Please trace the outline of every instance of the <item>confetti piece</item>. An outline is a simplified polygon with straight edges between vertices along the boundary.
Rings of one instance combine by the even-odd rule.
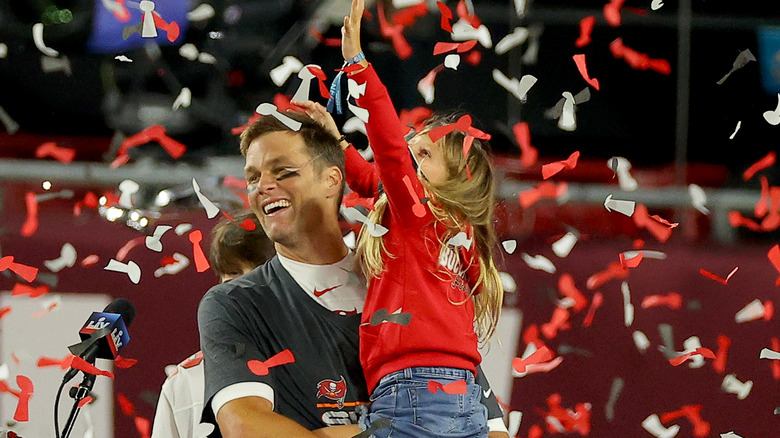
[[[370,324],[372,326],[376,326],[386,322],[395,323],[406,327],[411,321],[412,313],[402,313],[400,308],[392,313],[388,313],[387,309],[379,309],[371,315]]]
[[[752,61],[756,61],[755,57],[749,49],[747,49],[739,53],[737,57],[733,63],[732,69],[717,82],[718,85],[722,85],[729,77],[733,73],[737,70],[745,66],[748,62]]]
[[[578,236],[575,232],[569,231],[562,237],[556,241],[552,245],[552,249],[556,256],[560,258],[566,258],[570,253],[573,248],[576,244],[578,240]]]
[[[420,218],[424,217],[426,213],[425,207],[422,204],[415,191],[410,178],[408,175],[404,175],[403,179],[402,179],[409,193],[413,200],[414,204],[412,207],[412,211],[414,215]],[[431,136],[433,129],[429,134]],[[437,141],[431,138],[433,142]]]
[[[526,167],[534,166],[538,158],[538,150],[531,145],[530,129],[527,122],[519,122],[512,126],[513,133],[521,151],[521,156],[520,160],[522,165]]]
[[[631,303],[630,298],[630,291],[628,283],[624,281],[621,285],[621,292],[623,296],[624,310],[624,323],[626,327],[630,327],[632,325],[634,318],[634,307]]]
[[[449,68],[453,70],[456,70],[460,63],[460,56],[456,54],[451,54],[446,56],[443,65],[447,68]]]
[[[195,260],[196,271],[200,273],[204,272],[210,268],[210,265],[203,250],[200,245],[203,238],[202,232],[199,230],[193,230],[188,236],[189,241],[192,243],[193,251],[193,256]]]
[[[298,131],[302,125],[301,123],[286,116],[278,111],[277,106],[271,103],[262,103],[254,110],[259,114],[267,116],[272,116],[284,124],[289,128],[294,131]]]
[[[568,273],[563,273],[559,279],[558,284],[558,288],[561,294],[573,302],[573,309],[575,312],[579,312],[585,309],[588,305],[588,301],[584,294],[576,287],[574,279],[572,275]]]
[[[637,251],[634,256],[629,258],[623,253],[619,253],[619,262],[622,267],[628,269],[637,268],[641,263],[644,257],[643,258],[644,251]]]
[[[86,396],[86,397],[80,400],[77,404],[78,408],[82,408],[93,401],[95,400],[90,396]]]
[[[513,277],[509,274],[505,272],[499,272],[499,276],[501,280],[502,285],[506,293],[513,293],[517,291],[517,285]]]
[[[181,236],[183,235],[192,229],[192,225],[188,223],[181,223],[174,228],[174,232],[178,235]]]
[[[566,91],[562,93],[564,101],[560,117],[558,121],[558,127],[563,130],[570,132],[576,130],[575,104],[573,95],[570,92]]]
[[[579,48],[583,47],[591,43],[591,34],[596,21],[594,16],[589,16],[582,19],[579,23],[580,33],[578,38],[575,42],[575,46]]]
[[[259,376],[264,376],[269,374],[271,368],[278,366],[295,362],[294,356],[290,350],[286,349],[276,354],[265,361],[255,360],[248,360],[247,365],[252,373]]]
[[[0,271],[10,270],[21,277],[28,282],[34,281],[37,276],[39,271],[38,268],[33,267],[17,263],[14,262],[14,256],[7,256],[0,258]]]
[[[610,49],[614,57],[618,59],[624,59],[631,68],[638,70],[650,70],[655,71],[664,75],[671,75],[671,68],[669,62],[663,59],[652,59],[647,55],[636,51],[623,45],[622,38],[618,38],[610,44]]]
[[[135,262],[131,261],[126,264],[121,262],[114,259],[111,259],[104,269],[110,271],[123,273],[127,274],[131,282],[138,284],[140,280],[141,275],[141,271],[139,266]]]
[[[453,33],[451,21],[454,17],[452,12],[450,8],[440,1],[437,1],[437,6],[441,13],[440,26],[442,29],[450,33]]]
[[[664,6],[663,0],[652,0],[651,5],[651,9],[655,11],[656,10],[660,9],[663,5]]]
[[[69,164],[74,160],[76,153],[76,149],[60,147],[54,142],[45,142],[38,146],[35,151],[35,156],[38,158],[51,157],[64,164]]]
[[[114,360],[114,365],[119,368],[123,369],[127,369],[137,364],[138,360],[130,358],[126,358],[122,357],[118,354]]]
[[[774,307],[772,301],[766,301],[766,303],[762,303],[758,298],[752,301],[735,314],[735,320],[737,323],[741,323],[753,321],[763,318],[765,321],[769,321],[772,317],[774,312]]]
[[[437,76],[439,72],[440,72],[445,68],[444,65],[438,65],[430,71],[419,81],[418,80],[417,88],[427,105],[433,103],[434,99],[434,94],[435,90],[434,83]]]
[[[526,373],[528,365],[539,364],[551,361],[555,356],[554,352],[545,346],[543,346],[522,358],[514,358],[512,361],[512,366],[514,371],[521,374]]]
[[[436,393],[440,390],[446,393],[451,394],[467,394],[467,385],[465,380],[461,379],[447,384],[443,384],[437,381],[428,381],[427,386],[429,392]]]
[[[565,160],[555,162],[546,164],[542,166],[542,175],[544,180],[548,179],[566,168],[570,170],[575,168],[577,164],[578,159],[580,155],[580,151],[575,151]]]
[[[731,272],[725,279],[718,276],[704,269],[700,269],[699,273],[704,276],[711,279],[719,282],[727,286],[728,282],[728,281],[731,277],[738,269],[738,267],[735,267]]]
[[[370,427],[365,430],[359,434],[352,437],[353,438],[370,438],[374,436],[374,432],[387,428],[391,426],[391,420],[384,418],[379,418],[371,423]]]
[[[640,306],[644,309],[652,307],[665,306],[671,308],[669,309],[678,310],[682,304],[682,296],[675,292],[671,292],[665,295],[650,295],[643,298]]]
[[[120,409],[124,415],[129,416],[134,416],[135,412],[135,407],[131,400],[121,393],[117,393],[117,401],[119,405]]]
[[[743,217],[741,213],[737,211],[730,211],[729,214],[729,222],[732,227],[738,227],[743,226],[753,231],[761,231],[761,226],[754,221],[747,218]]]
[[[613,171],[617,177],[619,186],[623,191],[634,191],[639,187],[637,182],[630,173],[631,168],[631,164],[625,157],[613,157],[608,161],[608,165]]]
[[[614,408],[625,384],[624,380],[619,377],[615,377],[612,382],[609,399],[605,406],[605,416],[610,423],[614,418],[615,414],[614,412]]]
[[[501,55],[506,53],[513,48],[519,45],[524,43],[527,39],[529,35],[528,29],[524,27],[516,27],[513,32],[507,35],[498,42],[495,47],[495,51],[497,55]]]
[[[99,262],[100,258],[96,254],[92,254],[90,255],[85,257],[81,262],[81,266],[85,267],[94,265],[95,264]]]
[[[635,344],[640,353],[644,354],[650,346],[650,342],[646,335],[642,331],[637,330],[632,333],[632,337]]]
[[[489,29],[484,24],[474,27],[472,24],[465,20],[461,19],[452,25],[452,31],[450,35],[453,41],[460,41],[477,40],[484,48],[489,49],[493,46]]]
[[[315,73],[309,68],[312,67],[321,70],[319,66],[310,64],[305,66],[299,70],[297,77],[301,79],[301,83],[292,98],[295,101],[305,102],[309,100],[311,81],[316,78]],[[328,92],[328,99],[330,96]]]
[[[508,424],[507,428],[510,437],[514,437],[518,434],[520,426],[522,419],[523,413],[519,411],[510,411],[508,415]]]
[[[741,121],[738,121],[734,131],[733,132],[729,137],[730,140],[733,140],[740,129],[741,127]]]
[[[683,344],[684,351],[687,352],[695,351],[702,347],[700,340],[697,336],[691,336],[684,341]],[[703,367],[705,362],[703,356],[699,355],[694,355],[690,357],[689,368],[693,369],[697,369]]]
[[[706,348],[701,347],[694,350],[695,351],[688,352],[676,357],[669,359],[670,364],[677,367],[694,356],[699,355],[703,357],[711,359],[715,359],[715,354],[710,350]]]
[[[379,21],[381,35],[386,38],[390,38],[394,48],[400,59],[404,60],[409,58],[411,56],[413,51],[411,46],[403,35],[403,31],[405,27],[403,24],[392,24],[387,20],[384,8],[384,3],[378,3],[377,6],[378,21]]]
[[[269,75],[272,81],[276,86],[281,87],[289,78],[292,74],[300,72],[304,66],[302,62],[295,57],[289,55],[282,58],[282,64],[270,70]]]
[[[44,23],[35,23],[32,28],[33,41],[36,47],[40,52],[46,56],[51,57],[59,57],[59,52],[51,48],[47,47],[43,39]]]
[[[27,295],[31,298],[36,298],[46,294],[50,291],[50,287],[47,285],[43,285],[34,287],[20,283],[16,283],[12,290],[12,296],[20,296]]]
[[[580,403],[576,404],[574,410],[570,409],[565,409],[560,406],[561,398],[560,394],[556,393],[548,397],[546,401],[549,407],[549,412],[539,412],[542,414],[550,432],[559,433],[578,432],[581,436],[585,436],[589,435],[590,429],[590,411],[591,407],[590,403]]]
[[[8,114],[2,106],[0,106],[0,121],[4,126],[7,132],[12,135],[18,131],[20,127],[18,123]]]
[[[136,416],[134,419],[135,425],[137,430],[141,436],[141,438],[150,438],[151,434],[151,421],[143,417]]]
[[[131,250],[142,243],[144,241],[144,237],[137,237],[132,239],[127,242],[119,249],[115,255],[115,260],[122,262],[128,255]]]
[[[556,271],[556,267],[549,259],[542,255],[531,256],[527,253],[523,253],[522,256],[523,260],[530,268],[546,272],[553,275]]]
[[[680,427],[679,425],[673,425],[668,428],[664,427],[657,414],[652,414],[642,421],[642,427],[656,438],[672,438],[676,436],[679,431]]]
[[[706,215],[710,212],[706,206],[707,201],[707,197],[703,189],[699,186],[695,184],[690,184],[688,187],[688,191],[692,201],[692,206],[697,210]]]
[[[542,324],[541,329],[541,333],[548,339],[552,339],[556,337],[559,331],[568,330],[571,326],[568,321],[570,316],[568,309],[560,306],[556,306],[549,322]]]
[[[556,184],[548,181],[544,181],[533,188],[519,193],[518,197],[520,204],[523,208],[527,208],[544,198],[559,199],[568,191],[568,185],[564,182]]]
[[[621,25],[622,19],[620,10],[622,7],[625,0],[610,0],[610,2],[604,5],[603,10],[603,14],[605,19],[610,26],[614,27],[618,27]]]
[[[34,391],[34,386],[32,381],[27,377],[19,374],[16,378],[16,382],[20,389],[20,393],[18,402],[13,419],[19,422],[25,422],[29,421],[29,401]]]
[[[612,194],[609,194],[605,200],[604,205],[608,212],[612,212],[613,210],[630,217],[634,214],[636,204],[634,201],[620,200],[616,200],[612,199]]]
[[[542,428],[540,426],[536,425],[532,425],[529,429],[528,436],[528,438],[540,438],[543,436],[544,432]]]
[[[206,210],[207,216],[209,219],[213,219],[215,217],[219,214],[220,209],[203,194],[200,187],[195,178],[193,178],[192,183],[195,193],[204,209]]]
[[[381,237],[389,231],[388,229],[380,224],[373,223],[371,220],[357,209],[352,207],[347,208],[342,208],[341,213],[347,220],[364,224],[369,234],[375,237]]]
[[[650,216],[646,206],[642,204],[636,206],[632,217],[635,224],[638,228],[644,228],[650,232],[657,239],[662,243],[666,242],[671,236],[673,227],[668,222],[664,220],[663,223],[656,219],[658,216]]]
[[[596,90],[600,90],[600,85],[598,79],[590,77],[587,70],[586,58],[585,54],[576,54],[572,56],[580,73],[585,81]]]
[[[188,12],[187,13],[187,19],[191,22],[195,22],[204,21],[214,17],[216,13],[215,9],[211,5],[207,3],[202,3],[194,9]]]
[[[172,105],[172,109],[175,111],[182,107],[187,108],[191,105],[192,98],[192,94],[190,89],[186,87],[183,87],[180,92],[175,99]]]
[[[727,361],[728,351],[732,343],[731,339],[724,335],[719,335],[717,339],[718,348],[716,353],[715,358],[712,363],[713,369],[720,374],[723,374],[725,371]]]
[[[591,305],[588,310],[586,316],[583,321],[583,327],[590,327],[594,318],[596,310],[603,304],[603,294],[600,292],[596,292],[591,300]]]
[[[7,57],[8,51],[8,46],[4,43],[0,43],[0,59],[4,59]]]
[[[666,423],[681,417],[684,416],[694,425],[693,436],[698,438],[707,437],[710,432],[710,424],[702,419],[700,413],[703,405],[685,405],[678,411],[664,413],[660,417],[661,422]]]
[[[60,255],[58,258],[51,260],[45,260],[43,263],[46,268],[55,273],[60,271],[66,267],[72,267],[75,265],[77,258],[77,254],[74,246],[69,243],[64,243],[61,249]]]
[[[723,438],[743,438],[742,436],[738,435],[732,431],[730,431],[724,434],[720,434],[720,437]]]
[[[508,254],[513,254],[517,247],[517,241],[515,240],[508,240],[501,242],[501,244],[504,249],[507,253]]]
[[[464,53],[469,51],[473,49],[478,41],[471,40],[473,41],[467,41],[463,43],[437,42],[434,47],[433,51],[433,55],[435,56],[452,51],[456,51],[458,53]]]
[[[769,152],[768,154],[753,164],[747,169],[743,172],[743,179],[746,181],[750,180],[756,173],[762,170],[772,166],[776,163],[776,152]]]
[[[111,378],[115,378],[114,374],[108,371],[104,371],[97,368],[97,367],[78,356],[74,356],[70,365],[71,368],[77,369],[85,373],[96,375],[100,375],[105,376]]]
[[[493,69],[492,74],[494,81],[500,85],[522,102],[526,102],[527,98],[527,94],[537,81],[537,78],[531,75],[523,75],[519,81],[513,77],[511,79],[498,69]]]
[[[155,229],[152,236],[145,236],[145,244],[147,248],[153,251],[158,252],[162,252],[162,244],[160,240],[165,233],[173,228],[173,227],[166,225],[158,225]]]
[[[347,83],[348,85],[348,95],[347,106],[353,114],[359,118],[363,123],[368,123],[369,115],[367,110],[352,103],[348,98],[351,97],[357,99],[365,94],[366,87],[366,83],[358,84],[354,79],[348,79]]]
[[[729,374],[724,377],[722,383],[721,388],[724,392],[728,393],[735,394],[739,400],[744,400],[748,396],[752,389],[753,382],[749,380],[745,382],[741,382],[741,381],[737,379],[735,374]]]
[[[160,125],[153,125],[129,137],[121,144],[117,154],[117,158],[111,163],[111,167],[115,168],[119,167],[121,162],[125,160],[128,155],[128,150],[135,147],[152,142],[157,142],[172,158],[177,159],[181,157],[186,151],[186,146],[168,136],[164,127]]]
[[[35,234],[39,226],[38,215],[38,205],[35,194],[31,192],[27,192],[25,195],[25,200],[27,215],[26,219],[21,229],[21,235],[25,237],[30,237]]]
[[[586,287],[591,290],[593,290],[599,287],[608,281],[614,279],[624,279],[629,277],[629,270],[625,268],[619,263],[610,263],[605,270],[592,275],[588,279],[586,283]]]
[[[6,306],[4,307],[0,307],[0,320],[12,311],[12,309],[10,306]]]
[[[463,247],[468,250],[473,242],[473,238],[469,238],[466,232],[461,231],[447,241],[447,245],[458,247]]]

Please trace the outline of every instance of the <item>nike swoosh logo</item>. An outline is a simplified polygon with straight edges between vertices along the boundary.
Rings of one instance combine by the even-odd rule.
[[[313,292],[315,296],[315,297],[319,297],[328,292],[332,290],[342,286],[343,285],[339,285],[332,287],[319,291],[315,288]]]
[[[487,391],[483,390],[483,394],[486,399],[489,398],[492,393],[492,388],[489,388]]]

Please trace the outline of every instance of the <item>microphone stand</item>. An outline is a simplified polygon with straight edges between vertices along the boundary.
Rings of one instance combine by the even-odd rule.
[[[81,409],[79,405],[82,400],[88,397],[94,385],[97,376],[95,375],[84,372],[84,377],[80,385],[77,387],[70,388],[69,392],[69,396],[75,400],[69,416],[61,434],[61,438],[68,438],[68,437],[72,431],[76,419]]]

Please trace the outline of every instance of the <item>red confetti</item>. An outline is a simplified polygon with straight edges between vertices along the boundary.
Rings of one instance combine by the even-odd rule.
[[[743,217],[741,213],[737,211],[730,211],[729,214],[729,222],[732,227],[738,227],[743,226],[753,231],[761,231],[761,226],[756,222],[747,218]]]
[[[64,370],[70,367],[73,360],[75,356],[69,353],[65,358],[61,359],[52,358],[43,356],[38,359],[37,363],[37,367],[43,368],[44,367],[57,366]]]
[[[585,54],[577,54],[573,55],[573,60],[574,60],[579,72],[582,76],[585,81],[596,90],[600,90],[600,84],[598,79],[590,77],[587,70],[586,59]]]
[[[243,228],[248,231],[252,231],[256,229],[256,223],[250,218],[246,218],[239,226]]]
[[[386,18],[383,2],[377,4],[378,17],[382,36],[387,38],[391,38],[393,46],[400,59],[404,60],[410,57],[412,53],[412,48],[402,33],[405,27],[403,24],[390,24]]]
[[[529,167],[535,164],[538,158],[538,150],[531,145],[530,129],[527,122],[519,122],[513,126],[512,131],[521,150],[521,157],[520,159],[522,166]]]
[[[135,413],[135,406],[125,395],[121,393],[117,393],[117,399],[120,408],[124,415],[129,416],[133,416]]]
[[[259,376],[264,376],[269,374],[270,368],[277,366],[296,362],[294,356],[290,350],[286,349],[276,354],[265,361],[255,360],[249,360],[247,364],[251,372]]]
[[[393,22],[407,27],[413,25],[419,17],[426,15],[429,11],[428,6],[426,1],[420,0],[420,3],[408,7],[397,11],[393,17]]]
[[[679,366],[691,357],[695,355],[700,355],[705,358],[715,359],[715,354],[709,349],[703,347],[699,347],[692,352],[686,353],[678,357],[673,358],[669,360],[670,364],[674,366]]]
[[[328,88],[325,84],[325,80],[327,79],[326,74],[321,70],[323,69],[313,66],[307,66],[308,70],[317,78],[319,86],[321,96],[326,99],[330,99],[331,97]]]
[[[519,373],[525,373],[529,365],[545,363],[550,361],[556,356],[546,345],[541,347],[524,359],[517,357],[513,359],[512,364],[514,370]]]
[[[441,13],[440,26],[444,30],[449,33],[453,33],[451,22],[454,16],[450,8],[444,4],[440,1],[437,1],[437,5]]]
[[[196,230],[190,233],[188,237],[193,247],[193,255],[195,260],[196,272],[201,273],[207,271],[210,267],[208,260],[200,245],[203,237],[201,230]]]
[[[760,176],[761,191],[761,195],[760,199],[754,208],[754,215],[757,218],[762,218],[768,213],[769,209],[769,183],[767,178],[764,175]]]
[[[625,268],[619,263],[610,263],[606,270],[594,274],[589,277],[586,283],[586,287],[591,290],[596,289],[608,281],[614,279],[626,279],[629,275],[629,270]]]
[[[575,46],[579,48],[583,47],[591,43],[591,34],[596,20],[594,16],[589,16],[582,19],[579,24],[580,28],[580,34],[578,38],[575,42]]]
[[[747,181],[753,177],[756,173],[764,169],[774,165],[776,161],[776,152],[769,152],[766,156],[759,160],[744,171],[743,175],[743,179]]]
[[[649,215],[647,208],[644,204],[636,204],[634,212],[632,216],[634,222],[637,227],[646,229],[658,239],[662,243],[666,242],[671,236],[673,227],[667,226],[659,222]]]
[[[5,392],[13,395],[19,398],[21,394],[21,391],[11,389],[5,381],[0,380],[0,392]]]
[[[131,250],[137,246],[143,244],[145,240],[145,236],[140,236],[142,237],[137,237],[130,240],[125,243],[116,253],[114,258],[118,261],[123,262]]]
[[[540,438],[542,437],[544,432],[542,428],[534,423],[529,430],[528,434],[528,438]]]
[[[320,43],[327,47],[341,47],[341,38],[327,38],[323,36],[321,32],[319,32],[315,27],[310,27],[309,31],[312,36]]]
[[[518,196],[520,204],[523,208],[527,208],[544,198],[556,199],[566,193],[568,186],[565,182],[562,182],[557,184],[547,181],[543,181],[532,189],[521,192]]]
[[[651,307],[666,306],[671,309],[676,310],[680,308],[682,304],[682,296],[675,292],[671,292],[665,295],[652,295],[644,297],[641,303],[641,308],[646,309]]]
[[[38,318],[55,309],[59,304],[60,303],[56,302],[51,304],[46,308],[41,310],[31,315],[31,318]]]
[[[115,366],[122,369],[126,369],[131,367],[137,364],[138,360],[137,359],[127,358],[122,357],[118,354],[114,360],[114,362]]]
[[[481,61],[482,56],[481,52],[477,50],[472,51],[466,55],[465,60],[470,65],[474,66],[478,65]]]
[[[27,281],[30,282],[34,281],[37,276],[38,272],[38,268],[33,267],[17,263],[14,262],[14,256],[6,256],[1,258],[0,259],[0,271],[9,270],[15,273]]]
[[[134,420],[137,430],[142,438],[149,438],[151,435],[151,423],[147,418],[135,416]]]
[[[478,42],[475,40],[471,40],[461,43],[441,42],[437,42],[434,47],[433,54],[434,56],[449,52],[454,50],[458,53],[464,53],[469,51],[473,49]]]
[[[558,288],[562,295],[570,299],[574,302],[573,308],[575,312],[579,312],[585,309],[588,305],[588,301],[584,294],[576,287],[574,279],[570,273],[564,273],[559,279],[558,284]]]
[[[624,253],[619,253],[619,260],[621,267],[628,269],[637,268],[641,263],[643,259],[643,252],[639,252],[637,255],[629,259],[626,258]]]
[[[127,138],[121,145],[117,154],[117,159],[127,156],[127,151],[131,148],[152,142],[156,142],[160,144],[172,158],[177,159],[181,157],[186,151],[186,146],[166,135],[166,131],[164,127],[160,125],[154,125],[143,130],[138,133]],[[110,164],[112,168],[116,168],[120,166],[119,162],[116,160]]]
[[[780,380],[780,360],[775,359],[770,361],[770,365],[772,372],[773,378],[776,380]],[[771,337],[771,344],[772,350],[776,351],[780,351],[780,340],[776,337]]]
[[[732,342],[730,338],[724,335],[719,335],[717,339],[718,349],[714,359],[712,363],[713,369],[720,374],[723,374],[725,371],[727,360],[728,350],[730,347]]]
[[[591,301],[591,305],[583,321],[583,326],[587,327],[591,326],[593,319],[595,315],[595,311],[602,305],[603,301],[603,295],[600,291],[594,294],[594,295]]]
[[[16,382],[20,389],[20,393],[18,402],[14,416],[14,420],[20,422],[25,422],[29,421],[29,400],[33,394],[34,388],[32,381],[27,377],[19,374],[16,378]]]
[[[449,124],[432,129],[428,134],[432,142],[435,142],[453,131],[458,130],[476,138],[487,140],[491,138],[490,134],[485,133],[471,126],[472,122],[472,119],[470,115],[462,115],[455,123]]]
[[[702,419],[700,413],[703,405],[685,405],[678,411],[663,413],[659,418],[663,424],[681,417],[685,416],[694,426],[693,436],[698,437],[705,437],[709,435],[710,431],[710,424]]]
[[[35,156],[38,158],[51,157],[64,164],[70,164],[74,159],[76,154],[76,150],[71,148],[58,147],[55,142],[45,142],[37,147],[35,151]]]
[[[610,43],[610,49],[614,57],[618,59],[624,59],[631,68],[639,70],[652,70],[665,75],[671,74],[671,67],[668,61],[663,59],[652,59],[647,55],[636,51],[623,45],[622,38],[619,38]]]
[[[542,324],[541,329],[541,333],[548,339],[552,339],[557,336],[559,330],[565,330],[570,328],[570,324],[568,321],[570,314],[568,309],[557,305],[552,315],[550,322]]]
[[[577,164],[578,159],[580,155],[580,151],[575,151],[565,160],[555,162],[546,164],[542,166],[542,174],[544,181],[556,174],[565,169],[573,169]]]
[[[640,249],[644,247],[645,243],[646,242],[642,239],[635,239],[632,243],[632,247],[635,249]]]
[[[31,192],[27,192],[25,195],[25,200],[27,213],[27,217],[21,229],[21,235],[25,237],[31,237],[37,230],[39,225],[38,218],[38,205],[35,194]]]
[[[80,357],[77,356],[72,359],[71,367],[92,375],[100,375],[105,376],[111,378],[115,378],[114,374],[108,371],[101,370],[96,367]]]
[[[421,218],[425,216],[426,213],[425,208],[422,204],[415,191],[412,185],[411,179],[408,175],[404,175],[402,179],[408,191],[414,202],[412,209],[414,215]]]
[[[44,295],[50,291],[50,287],[47,285],[43,285],[34,287],[20,283],[16,283],[12,290],[12,296],[29,295],[30,298],[36,298],[40,296]]]
[[[160,16],[156,13],[153,13],[154,23],[157,28],[162,30],[166,32],[169,42],[173,42],[179,37],[180,33],[180,29],[178,23],[171,21],[173,22],[168,23]]]
[[[78,403],[78,407],[81,408],[95,400],[91,396],[87,396],[79,401]]]
[[[6,306],[4,307],[0,307],[0,320],[4,317],[12,311],[10,310],[12,310],[10,306]]]
[[[399,114],[399,119],[402,125],[412,127],[417,133],[423,130],[425,126],[424,121],[433,115],[433,111],[424,107],[416,107],[410,110],[401,110]]]
[[[604,17],[608,24],[613,27],[617,27],[621,25],[622,19],[620,11],[622,7],[625,0],[610,0],[603,8]]]
[[[590,405],[583,403],[576,404],[574,410],[569,409],[565,409],[560,406],[561,398],[560,394],[555,393],[550,396],[546,400],[550,410],[546,412],[540,410],[540,414],[544,416],[548,427],[548,431],[553,433],[577,432],[582,436],[587,436],[590,431]]]
[[[255,112],[252,115],[246,124],[241,126],[232,128],[231,130],[231,134],[235,135],[239,135],[257,120],[262,116],[260,114]],[[277,108],[279,108],[278,106],[277,104]]]
[[[704,276],[711,279],[719,282],[725,285],[728,285],[728,281],[731,277],[738,269],[738,267],[735,267],[731,272],[725,279],[718,276],[704,269],[700,269],[699,273]]]
[[[99,203],[97,196],[91,191],[86,193],[82,201],[77,201],[74,205],[74,210],[73,212],[74,216],[78,216],[81,214],[82,206],[93,209],[97,208]]]
[[[466,5],[465,0],[460,0],[456,7],[456,12],[458,16],[462,19],[466,21],[475,29],[479,28],[482,24],[479,18],[474,14],[470,14]]]
[[[776,245],[771,248],[767,254],[768,258],[776,270],[780,273],[780,245]],[[780,286],[780,275],[775,284],[776,286]]]
[[[429,381],[427,385],[428,391],[435,393],[441,390],[446,393],[451,394],[467,394],[467,385],[465,380],[459,380],[444,385],[439,382],[435,381]]]
[[[526,344],[533,344],[539,350],[545,343],[541,341],[540,336],[539,328],[536,324],[532,324],[523,332],[523,342]]]
[[[84,267],[91,266],[99,262],[100,259],[98,255],[94,254],[92,254],[87,256],[81,261],[81,265]]]
[[[347,208],[352,207],[356,207],[358,204],[364,207],[368,210],[374,210],[374,205],[373,198],[362,198],[355,192],[351,192],[342,198],[342,205]]]

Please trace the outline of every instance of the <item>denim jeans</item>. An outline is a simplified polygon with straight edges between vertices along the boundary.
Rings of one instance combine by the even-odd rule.
[[[470,371],[460,369],[440,367],[413,367],[389,374],[381,379],[370,398],[371,403],[368,413],[361,418],[361,429],[366,430],[375,421],[382,418],[390,420],[390,426],[373,432],[373,438],[446,438],[487,437],[487,409],[481,402],[481,387],[475,383],[474,376]],[[440,389],[434,393],[428,389],[429,381],[435,381],[445,385],[461,380],[466,380],[466,394],[449,394]]]

